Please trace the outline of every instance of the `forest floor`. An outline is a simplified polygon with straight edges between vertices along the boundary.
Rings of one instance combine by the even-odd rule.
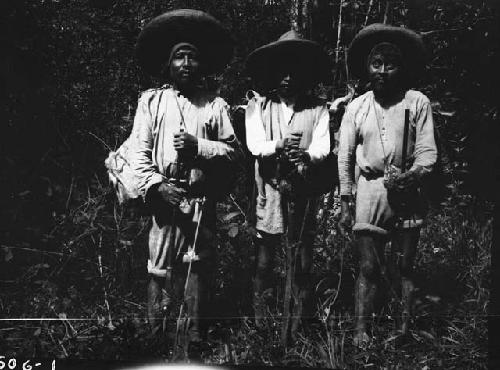
[[[401,342],[395,333],[395,319],[398,315],[400,301],[386,289],[385,302],[373,320],[373,342],[361,350],[352,345],[353,313],[353,291],[356,268],[352,242],[343,241],[335,232],[333,226],[338,220],[338,200],[327,213],[320,212],[314,259],[316,319],[306,334],[302,333],[294,344],[285,348],[280,343],[281,298],[284,273],[280,263],[276,269],[277,282],[276,303],[269,306],[269,315],[263,328],[256,328],[251,318],[251,290],[254,259],[250,233],[240,208],[233,199],[219,206],[219,257],[209,342],[203,353],[204,363],[318,367],[324,368],[437,369],[464,369],[487,368],[487,304],[489,297],[490,250],[492,234],[491,208],[488,204],[476,206],[469,198],[430,213],[428,225],[423,229],[416,259],[417,287],[416,310],[409,339]],[[23,318],[0,322],[0,354],[7,357],[146,361],[169,358],[168,346],[151,335],[146,319],[146,252],[147,220],[125,211],[106,212],[110,197],[104,196],[90,199],[53,230],[53,237],[65,235],[64,249],[50,248],[50,237],[42,250],[29,245],[3,246],[0,304],[3,318]],[[175,313],[169,326],[175,326]],[[277,261],[284,260],[282,251]],[[116,227],[109,226],[113,218]]]

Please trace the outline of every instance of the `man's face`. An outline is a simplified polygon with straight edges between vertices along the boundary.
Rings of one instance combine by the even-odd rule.
[[[368,72],[373,91],[378,94],[385,95],[397,92],[400,85],[401,87],[402,69],[400,60],[397,56],[382,52],[377,52],[370,56],[368,64]]]
[[[299,94],[303,88],[303,82],[298,71],[292,68],[287,68],[284,73],[280,76],[278,86],[278,94],[283,97],[287,98],[295,96]]]
[[[187,47],[181,47],[179,50],[175,51],[172,56],[169,69],[171,79],[174,85],[181,87],[189,87],[194,85],[199,81],[200,75],[200,62],[198,53],[194,49]]]

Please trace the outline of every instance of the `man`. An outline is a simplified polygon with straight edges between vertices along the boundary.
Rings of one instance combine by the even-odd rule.
[[[219,22],[209,15],[200,11],[183,9],[168,12],[152,20],[140,34],[137,45],[137,56],[140,64],[147,72],[165,77],[170,85],[157,89],[148,90],[140,96],[131,137],[131,166],[137,176],[139,192],[153,213],[152,226],[149,236],[149,250],[148,271],[151,276],[148,291],[148,318],[156,331],[164,309],[170,308],[174,291],[181,292],[185,283],[184,302],[187,307],[189,348],[188,353],[198,357],[201,342],[206,334],[206,325],[200,321],[206,313],[211,279],[214,268],[215,238],[215,199],[222,186],[221,180],[230,177],[230,173],[223,174],[224,169],[231,170],[230,166],[221,162],[233,160],[236,142],[225,102],[203,86],[203,76],[222,70],[232,56],[232,43],[228,33]]]
[[[403,334],[408,333],[414,287],[413,276],[413,262],[425,213],[424,203],[419,195],[418,186],[435,164],[437,155],[431,106],[428,98],[420,92],[408,89],[422,70],[425,50],[421,37],[411,30],[374,23],[360,31],[351,44],[348,56],[348,65],[351,73],[361,79],[369,79],[371,90],[355,99],[348,105],[341,125],[339,154],[338,159],[341,196],[341,211],[340,230],[345,235],[352,223],[350,203],[353,199],[353,184],[356,183],[355,220],[352,228],[356,236],[359,255],[359,275],[357,280],[355,296],[356,324],[355,345],[361,345],[370,339],[367,333],[367,320],[374,312],[374,299],[378,290],[385,264],[384,248],[387,241],[391,240],[392,260],[396,262],[400,277],[403,310],[400,328]]]
[[[317,184],[311,176],[330,152],[329,115],[325,104],[307,92],[328,75],[328,59],[318,44],[304,39],[294,31],[288,31],[278,40],[257,49],[248,56],[247,68],[255,83],[263,88],[264,96],[255,94],[248,104],[246,112],[246,137],[248,149],[256,157],[255,168],[255,177],[257,188],[256,211],[256,270],[254,282],[254,297],[255,319],[257,326],[261,326],[267,310],[265,302],[272,290],[272,275],[276,250],[282,235],[286,234],[288,253],[287,269],[291,285],[286,288],[292,291],[285,292],[285,305],[283,339],[288,338],[289,328],[293,338],[298,330],[302,316],[312,316],[310,278],[312,259],[312,248],[315,232],[315,219],[319,194]],[[293,314],[288,306],[287,294],[293,296]],[[289,326],[290,315],[294,318]]]

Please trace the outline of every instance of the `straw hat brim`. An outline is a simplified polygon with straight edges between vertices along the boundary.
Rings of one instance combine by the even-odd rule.
[[[296,39],[292,40],[280,40],[272,42],[256,49],[248,56],[246,64],[246,70],[249,76],[257,80],[265,80],[277,73],[284,64],[292,62],[298,66],[311,80],[311,82],[322,82],[327,80],[330,76],[330,67],[328,57],[319,44],[313,41],[302,39]]]
[[[155,18],[146,25],[139,35],[136,47],[136,55],[139,65],[147,72],[153,75],[158,75],[168,58],[173,47],[180,42],[186,42],[195,45],[198,49],[203,62],[204,72],[208,74],[218,72],[224,69],[229,62],[233,54],[233,47],[234,43],[228,31],[213,17],[199,10],[187,9],[179,9],[162,14]]]
[[[390,26],[382,24],[373,24],[364,28],[355,36],[350,45],[347,57],[347,62],[350,73],[356,78],[367,79],[368,75],[367,68],[367,58],[373,47],[379,43],[384,42],[392,43],[398,46],[403,54],[403,62],[409,73],[414,74],[421,70],[424,66],[427,58],[425,45],[421,36],[415,32],[405,28]]]

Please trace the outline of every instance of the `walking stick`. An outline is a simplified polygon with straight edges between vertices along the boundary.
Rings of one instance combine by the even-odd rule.
[[[176,220],[178,211],[176,207],[172,207],[171,229],[170,232],[168,248],[166,258],[165,292],[166,296],[162,303],[162,310],[164,318],[163,321],[163,331],[166,332],[167,326],[167,322],[174,295],[173,272],[176,255],[175,251],[176,245],[175,246],[177,230]],[[173,165],[175,166],[171,180],[178,186],[181,176],[181,163],[178,156],[176,161]],[[180,131],[183,132],[183,128],[181,127]]]
[[[173,287],[173,273],[174,251],[176,232],[175,220],[176,218],[176,210],[173,208],[172,212],[171,233],[169,243],[169,248],[167,252],[166,261],[167,265],[166,268],[165,285],[166,299],[162,303],[162,311],[164,316],[163,323],[163,331],[166,332],[167,321],[172,303]]]
[[[189,263],[184,286],[183,299],[179,311],[179,315],[177,320],[175,338],[174,347],[176,350],[179,346],[179,336],[181,329],[184,334],[189,324],[189,318],[186,320],[184,317],[183,319],[187,295],[186,294],[188,288],[190,275],[191,275],[192,265],[193,262],[199,260],[199,258],[196,254],[196,245],[198,238],[199,232],[199,228],[201,223],[203,212],[204,205],[207,197],[204,197],[200,200],[198,200],[200,210],[192,246],[183,257],[183,262],[187,262]],[[184,348],[183,348],[185,353],[185,346]]]
[[[289,238],[289,209],[288,200],[283,193],[282,200],[282,205],[284,216],[283,218],[286,223],[284,240],[286,255],[286,280],[285,285],[284,306],[282,327],[281,336],[281,341],[283,346],[287,346],[291,317],[291,305],[292,287],[294,271],[294,263],[293,242],[291,245]]]
[[[402,164],[401,173],[405,173],[406,171],[406,166],[407,152],[408,142],[409,122],[409,109],[405,109],[405,110],[404,133],[402,151],[402,160],[401,158]]]
[[[289,200],[285,192],[282,192],[282,205],[284,217],[283,218],[286,223],[284,239],[286,252],[286,276],[284,302],[283,321],[282,325],[281,338],[282,345],[285,346],[288,344],[291,325],[292,314],[292,300],[293,280],[295,276],[296,269],[296,265],[298,258],[307,215],[309,211],[310,202],[309,199],[307,201],[302,222],[301,227],[297,241],[290,242],[290,233],[294,231],[290,229],[290,224],[294,224],[290,220],[289,204]],[[301,174],[304,170],[303,165],[299,163],[296,170]],[[278,162],[277,170],[278,178],[280,177],[280,162]]]
[[[166,265],[165,286],[166,298],[163,300],[161,309],[164,317],[163,322],[163,331],[165,334],[167,327],[167,322],[174,295],[173,272],[176,255],[175,250],[175,246],[177,230],[176,220],[178,211],[176,207],[172,207],[171,230],[169,240],[169,246],[166,257]],[[173,176],[171,179],[177,187],[181,179],[183,170],[182,166],[182,162],[179,154],[177,154],[176,160],[173,164]],[[177,95],[174,94],[181,120],[179,130],[181,133],[185,131],[186,126],[182,110],[177,99]]]
[[[281,339],[283,345],[286,346],[288,343],[291,326],[291,321],[292,317],[291,312],[293,312],[292,303],[292,299],[293,281],[297,267],[296,264],[298,260],[305,226],[310,207],[310,201],[308,198],[304,209],[304,213],[298,238],[298,240],[291,243],[290,244],[289,235],[290,230],[287,230],[290,224],[289,220],[288,223],[285,237],[286,259],[287,268],[284,305],[284,320],[282,328]],[[284,206],[288,208],[288,203]],[[288,221],[289,214],[288,213],[287,219]]]
[[[397,273],[398,285],[401,281],[402,287],[401,285],[402,290],[401,301],[402,308],[401,321],[403,329],[402,328],[403,333],[405,331],[404,327],[410,315],[410,309],[407,310],[406,305],[410,302],[406,302],[405,297],[405,289],[402,283],[401,277],[401,273],[399,257],[399,253],[398,252],[395,266]],[[402,174],[406,172],[406,167],[408,143],[409,125],[409,109],[405,109],[404,133],[402,149],[402,157],[401,172]],[[408,204],[404,198],[403,200],[401,209],[407,211]],[[400,242],[402,242],[404,233],[401,225],[399,232]],[[408,212],[403,211],[400,217],[401,223],[404,223],[404,218],[405,212],[408,216]]]

